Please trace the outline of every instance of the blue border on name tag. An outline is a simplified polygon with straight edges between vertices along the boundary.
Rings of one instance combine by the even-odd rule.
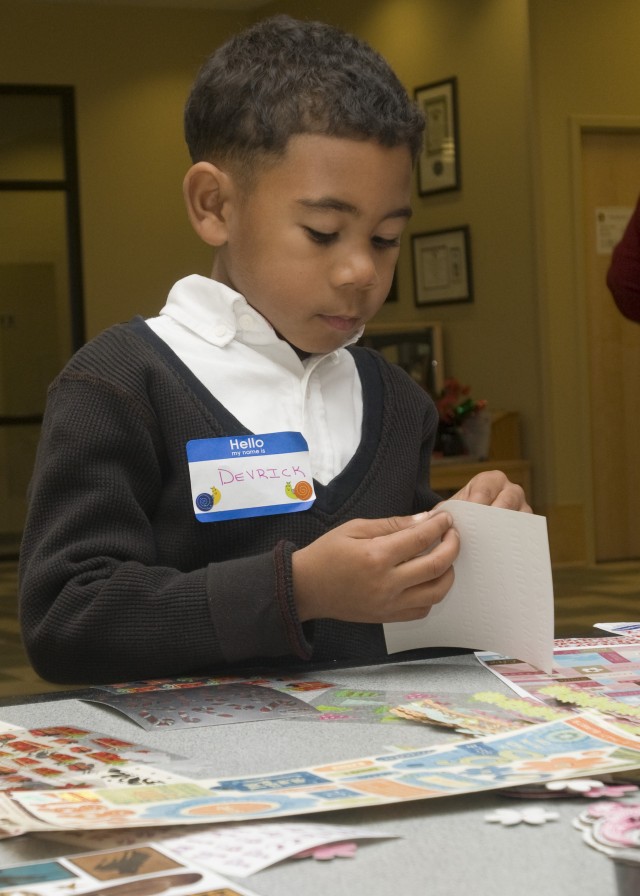
[[[288,513],[293,513],[303,511],[309,508],[313,505],[314,501],[304,502],[300,502],[265,506],[250,508],[240,508],[228,511],[218,511],[214,514],[210,513],[196,513],[195,516],[198,521],[206,523],[216,521],[247,518]]]
[[[241,456],[259,456],[271,454],[283,454],[308,450],[308,445],[304,437],[300,432],[289,431],[259,435],[233,436],[190,440],[186,446],[188,461],[193,462],[222,459]]]

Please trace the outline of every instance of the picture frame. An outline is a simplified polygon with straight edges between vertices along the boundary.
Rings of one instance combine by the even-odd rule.
[[[445,373],[442,326],[439,322],[410,322],[392,324],[374,323],[368,324],[359,344],[378,350],[389,362],[399,365],[424,389],[435,399],[441,394],[444,386]]]
[[[465,225],[458,227],[421,233],[412,235],[412,255],[414,278],[414,300],[417,307],[433,305],[473,302],[473,295],[470,228]]]
[[[417,163],[418,191],[421,196],[460,189],[461,182],[460,161],[460,144],[458,130],[458,90],[456,77],[452,77],[415,88],[413,97],[425,116],[424,144]]]
[[[385,304],[394,303],[398,302],[398,297],[399,293],[398,289],[398,285],[397,268],[394,272],[389,292],[385,300]]]

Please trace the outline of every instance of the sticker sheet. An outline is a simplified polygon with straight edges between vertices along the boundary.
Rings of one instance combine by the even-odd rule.
[[[610,623],[605,622],[595,624],[594,627],[614,634],[627,636],[630,635],[636,635],[640,633],[640,622],[618,622]]]
[[[79,787],[136,786],[184,780],[182,776],[157,769],[152,764],[157,762],[174,763],[180,757],[106,735],[70,725],[64,725],[27,729],[0,722],[0,791],[38,789],[58,789],[62,787]]]
[[[585,693],[605,696],[632,706],[640,706],[640,645],[625,638],[609,639],[594,639],[579,646],[563,646],[564,642],[556,642],[552,672],[547,674],[532,666],[517,659],[484,652],[476,655],[481,663],[519,694],[532,696],[544,702],[551,703],[553,699],[541,691],[550,685],[561,684]]]
[[[574,712],[578,709],[588,709],[595,710],[604,715],[614,717],[621,727],[634,733],[640,733],[640,706],[634,706],[614,699],[604,694],[592,693],[568,685],[555,684],[541,688],[540,695],[542,699],[553,698],[557,703],[569,706]]]
[[[431,798],[496,789],[578,775],[592,776],[640,767],[640,738],[588,711],[556,721],[530,726],[519,730],[438,747],[373,756],[262,775],[126,788],[19,792],[0,798],[0,816],[10,834],[49,827],[60,829],[131,827],[265,819]]]
[[[307,714],[300,717],[300,721],[330,722],[381,723],[387,724],[402,721],[393,708],[399,704],[430,697],[430,694],[416,691],[398,691],[379,689],[357,689],[345,687],[333,687],[311,700],[311,706],[316,710],[316,714]]]
[[[317,715],[305,715],[300,718],[307,721],[385,723],[413,721],[430,723],[453,728],[460,733],[478,735],[490,734],[516,729],[535,722],[548,721],[571,714],[568,710],[547,708],[531,698],[517,700],[498,693],[466,694],[447,694],[445,698],[429,692],[415,691],[368,690],[337,687],[324,692],[321,697],[312,699],[312,705],[317,711]]]
[[[84,854],[8,867],[0,870],[0,891],[7,896],[66,896],[70,893],[79,896],[153,896],[162,893],[169,893],[173,896],[255,896],[255,892],[232,882],[213,871],[184,862],[156,844],[152,843],[124,850]]]
[[[615,636],[605,637],[600,636],[596,638],[588,637],[568,637],[554,640],[554,651],[565,648],[571,650],[589,649],[610,646],[616,647],[622,645],[640,645],[640,632],[636,631],[630,630],[616,634]],[[631,624],[625,623],[626,627]]]
[[[316,710],[297,696],[265,686],[239,682],[229,684],[209,685],[179,689],[137,691],[130,693],[109,693],[102,697],[86,698],[87,702],[103,703],[119,711],[145,729],[162,729],[207,726],[283,718],[293,715],[297,717],[306,713],[315,714]]]
[[[414,691],[393,691],[381,689],[360,689],[338,686],[319,680],[276,678],[249,678],[218,677],[134,682],[98,688],[106,696],[92,698],[93,702],[104,703],[122,712],[145,728],[187,727],[191,725],[210,725],[261,720],[277,717],[293,717],[298,721],[380,723],[396,723],[400,720],[391,710],[394,705],[432,695]]]
[[[208,686],[238,684],[267,687],[283,693],[294,695],[307,702],[320,693],[334,686],[332,683],[312,678],[281,676],[271,677],[226,675],[218,676],[184,677],[142,680],[108,685],[95,686],[94,690],[110,694],[140,694],[165,691],[186,690]]]
[[[476,736],[516,730],[532,724],[568,717],[572,713],[568,710],[548,707],[530,698],[511,698],[501,693],[489,692],[479,692],[475,694],[447,694],[446,698],[434,695],[421,697],[392,708],[391,712],[399,718],[429,723],[451,728],[462,734]]]
[[[203,869],[237,877],[246,877],[278,862],[323,846],[365,839],[390,839],[397,835],[372,830],[366,827],[281,820],[277,822],[256,822],[236,824],[202,825],[196,828],[174,827],[153,829],[153,844],[177,857],[186,865],[196,865]],[[48,832],[39,836],[59,843],[67,848],[81,848],[85,851],[107,850],[128,852],[149,842],[149,829],[124,829],[116,831],[100,831]]]

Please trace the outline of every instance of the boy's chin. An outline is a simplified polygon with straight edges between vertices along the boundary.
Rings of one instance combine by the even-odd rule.
[[[300,357],[304,358],[314,354],[326,354],[339,349],[352,341],[353,334],[328,334],[323,337],[313,336],[308,337],[293,335],[289,338],[286,334],[276,331],[281,339],[288,343]]]
[[[316,354],[327,354],[342,348],[352,340],[345,338],[344,339],[324,340],[302,340],[298,343],[287,340],[291,346],[301,358]]]

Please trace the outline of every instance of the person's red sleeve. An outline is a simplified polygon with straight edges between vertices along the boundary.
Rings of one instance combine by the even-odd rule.
[[[610,266],[607,273],[606,282],[618,308],[625,317],[640,323],[640,198],[621,239],[614,249]]]

